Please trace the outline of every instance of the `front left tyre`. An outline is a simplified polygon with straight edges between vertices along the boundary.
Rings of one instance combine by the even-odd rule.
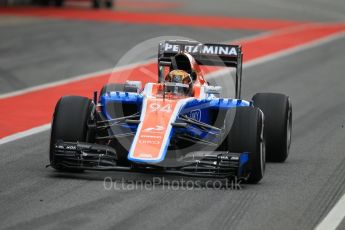
[[[240,153],[249,152],[251,155],[251,170],[247,182],[252,184],[256,184],[263,178],[265,170],[265,142],[264,135],[263,114],[261,110],[257,108],[251,107],[237,107],[229,110],[226,115],[225,122],[225,129],[228,133],[225,139],[225,145],[227,151]]]

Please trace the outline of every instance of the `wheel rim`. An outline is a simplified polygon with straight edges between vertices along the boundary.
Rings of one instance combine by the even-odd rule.
[[[264,132],[264,123],[262,118],[262,127],[260,137],[260,155],[261,167],[262,177],[264,174],[265,170],[266,154],[265,149]]]
[[[265,157],[266,159],[265,154],[265,145],[263,141],[262,140],[260,145],[261,151],[260,149],[261,153],[261,167],[262,175],[264,175],[265,169],[265,160],[266,162]]]
[[[287,125],[286,130],[287,128],[286,143],[287,143],[286,146],[287,150],[286,148],[286,153],[289,154],[289,151],[291,144],[292,127],[292,113],[290,105],[289,108],[287,120]]]

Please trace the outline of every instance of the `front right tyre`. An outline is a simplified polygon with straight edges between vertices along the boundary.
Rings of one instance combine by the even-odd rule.
[[[72,171],[68,170],[59,164],[61,159],[55,156],[54,149],[55,144],[60,140],[67,142],[83,142],[90,141],[88,134],[88,122],[92,119],[92,115],[94,108],[93,104],[91,100],[85,97],[75,96],[65,96],[58,101],[54,112],[51,131],[50,150],[50,165],[54,168],[60,171]]]

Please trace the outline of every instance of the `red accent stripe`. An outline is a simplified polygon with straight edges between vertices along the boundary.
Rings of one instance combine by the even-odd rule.
[[[272,30],[279,29],[306,24],[306,23],[297,22],[293,21],[281,20],[256,19],[224,17],[218,16],[198,16],[177,14],[165,13],[143,13],[119,11],[99,10],[96,11],[88,9],[72,9],[64,8],[60,9],[52,8],[38,8],[25,7],[21,8],[0,8],[0,14],[4,14],[22,16],[32,16],[52,18],[62,19],[94,21],[132,23],[137,24],[174,25],[181,26],[226,29],[264,30]]]
[[[0,138],[22,131],[30,129],[50,122],[54,107],[58,99],[64,95],[77,95],[90,96],[94,90],[100,89],[108,80],[109,75],[100,75],[92,78],[62,85],[39,90],[21,95],[11,97],[0,100]],[[345,31],[345,25],[318,25],[320,26],[304,27],[295,31],[283,33],[276,33],[268,37],[246,41],[242,44],[244,48],[245,57],[245,61],[248,61],[301,45],[341,32]],[[118,71],[112,75],[110,81],[114,82],[119,81],[123,81],[127,79],[134,79],[143,81],[143,84],[149,81],[156,81],[151,75],[147,75],[147,72],[156,73],[156,64],[148,64],[128,70]],[[148,71],[142,71],[144,69]]]
[[[51,119],[54,109],[54,107],[59,98],[65,95],[79,95],[88,97],[92,97],[92,92],[96,90],[100,90],[103,85],[110,81],[113,82],[122,82],[126,80],[133,80],[135,76],[141,76],[146,81],[157,81],[157,79],[152,79],[140,70],[142,68],[154,72],[157,70],[156,64],[152,63],[127,70],[119,71],[112,74],[107,74],[95,76],[94,77],[62,85],[39,90],[21,95],[16,96],[3,99],[0,100],[0,106],[1,110],[0,115],[0,138],[44,124],[49,123]]]

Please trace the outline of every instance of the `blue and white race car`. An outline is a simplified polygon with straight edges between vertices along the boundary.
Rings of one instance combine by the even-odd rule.
[[[243,54],[240,45],[204,44],[194,41],[180,41],[172,40],[159,43],[158,64],[159,70],[158,81],[154,83],[147,83],[144,87],[140,81],[128,81],[122,84],[108,84],[103,87],[99,95],[95,93],[93,100],[85,97],[73,96],[62,97],[57,103],[53,117],[50,147],[50,165],[57,170],[68,171],[78,171],[89,170],[149,172],[169,173],[190,176],[220,178],[236,178],[252,183],[257,183],[263,178],[266,160],[282,162],[288,157],[291,140],[292,118],[292,107],[288,96],[275,93],[256,93],[250,101],[241,99],[242,60]],[[203,75],[200,65],[231,67],[236,69],[235,88],[235,98],[220,98],[222,87],[209,85]]]

